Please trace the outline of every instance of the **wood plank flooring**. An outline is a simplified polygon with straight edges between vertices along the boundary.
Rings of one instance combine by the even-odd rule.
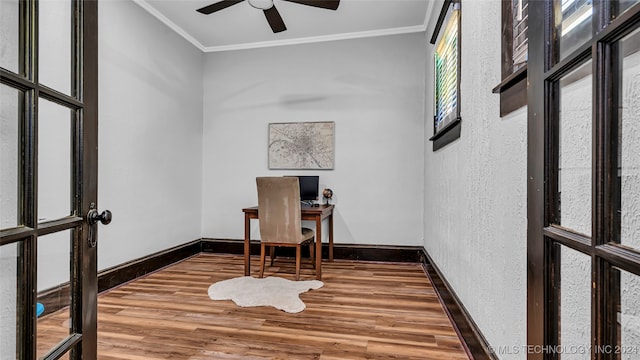
[[[207,359],[316,359],[324,360],[373,359],[468,359],[456,334],[420,264],[339,261],[323,263],[323,287],[300,295],[307,307],[303,312],[291,314],[269,307],[242,308],[229,301],[214,301],[208,298],[207,290],[211,283],[243,275],[243,258],[239,255],[200,254],[100,295],[98,302],[98,358],[103,360],[140,359],[202,360]],[[61,310],[38,320],[38,346],[43,351],[63,338],[68,328],[68,310]],[[295,273],[293,259],[277,259],[273,267],[266,267],[265,276],[278,276],[294,280]],[[304,262],[300,280],[314,280],[312,267]],[[252,275],[257,276],[259,265],[257,256],[252,261]]]

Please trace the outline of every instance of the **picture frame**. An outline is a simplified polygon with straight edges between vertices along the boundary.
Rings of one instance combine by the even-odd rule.
[[[335,122],[287,122],[283,123],[270,123],[268,131],[268,169],[297,170],[303,169],[324,170],[333,170],[335,161]]]

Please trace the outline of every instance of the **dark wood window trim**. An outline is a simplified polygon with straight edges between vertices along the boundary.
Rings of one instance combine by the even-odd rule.
[[[462,20],[461,15],[461,0],[445,0],[442,7],[430,41],[431,44],[436,44],[440,31],[445,20],[449,9],[456,4],[459,8],[457,35],[457,77],[456,84],[457,102],[454,116],[450,123],[439,130],[436,129],[436,117],[434,116],[433,128],[434,134],[429,140],[433,142],[433,151],[437,151],[460,137],[461,129],[460,103],[461,95],[460,87],[461,67],[461,24]]]
[[[526,82],[527,74],[527,65],[521,68],[515,72],[509,75],[491,91],[494,93],[502,93],[521,82]]]
[[[500,95],[500,116],[502,117],[526,105],[527,103],[527,64],[514,71],[513,58],[513,0],[502,0],[502,65],[501,67],[502,81],[493,88],[492,92]]]
[[[433,151],[436,151],[453,141],[460,137],[461,129],[461,118],[458,117],[449,124],[444,128],[428,140],[433,142]]]

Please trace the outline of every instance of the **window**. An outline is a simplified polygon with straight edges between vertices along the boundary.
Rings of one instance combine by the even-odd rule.
[[[527,104],[526,82],[527,74],[528,48],[528,28],[529,0],[503,0],[502,17],[503,28],[502,39],[502,82],[493,89],[493,93],[500,93],[500,116],[504,116],[515,110]]]
[[[437,150],[460,137],[460,65],[460,1],[445,1],[430,42],[436,45],[434,55],[434,136],[430,139],[433,143],[433,151]]]
[[[528,28],[528,0],[514,0],[512,10],[513,27],[512,46],[511,45],[512,52],[511,56],[512,62],[512,73],[526,66],[528,55],[528,38],[527,34]]]
[[[457,117],[456,111],[457,107],[457,64],[458,60],[457,53],[457,33],[458,19],[455,13],[449,20],[445,31],[437,46],[435,53],[435,126],[436,132],[440,131]]]

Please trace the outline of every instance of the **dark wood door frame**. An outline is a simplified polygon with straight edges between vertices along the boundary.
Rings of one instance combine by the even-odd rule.
[[[543,237],[544,220],[545,166],[544,158],[545,154],[545,119],[544,86],[545,58],[545,49],[544,45],[545,35],[549,30],[545,26],[543,31],[528,31],[528,48],[529,52],[527,70],[529,85],[527,90],[528,104],[527,111],[528,115],[527,132],[528,150],[527,155],[527,302],[527,345],[545,345],[545,325],[544,316],[546,307],[544,294],[546,273],[544,256],[546,252]],[[531,1],[529,5],[529,23],[534,24],[545,23],[544,19],[548,16],[543,2]],[[528,354],[528,360],[543,360],[542,354]]]
[[[98,192],[98,0],[93,0],[83,1],[84,6],[83,25],[83,77],[82,82],[84,109],[82,138],[80,142],[83,147],[80,169],[84,170],[80,208],[82,215],[86,216],[93,205],[97,204]],[[97,268],[97,246],[90,246],[89,241],[81,241],[83,250],[81,268],[83,272],[73,281],[82,282],[80,287],[85,293],[75,298],[82,299],[81,306],[74,307],[77,330],[83,334],[83,340],[81,348],[82,359],[97,359],[97,297],[98,291]],[[86,220],[83,225],[82,231],[88,233],[92,231],[97,243],[98,232],[96,224],[91,230]],[[86,236],[80,237],[86,240]]]
[[[18,202],[17,209],[19,226],[0,230],[0,246],[17,244],[16,319],[16,359],[32,359],[36,357],[37,333],[36,307],[38,246],[38,237],[62,231],[71,231],[73,240],[71,250],[73,262],[71,269],[70,335],[42,358],[55,360],[68,351],[73,359],[97,359],[97,253],[96,248],[89,245],[88,238],[90,230],[85,218],[92,204],[97,203],[98,84],[98,0],[70,0],[70,9],[72,22],[70,63],[71,69],[71,96],[39,84],[38,67],[39,62],[38,1],[26,0],[19,3],[19,68],[17,73],[0,67],[0,83],[20,91],[19,110],[19,137]],[[72,162],[70,215],[51,221],[39,223],[37,213],[38,181],[38,99],[45,99],[63,106],[74,113],[72,124],[73,144],[69,161]],[[96,237],[97,229],[92,229]]]
[[[616,199],[619,195],[614,178],[617,170],[617,134],[619,94],[618,64],[624,55],[618,52],[617,41],[640,25],[640,4],[636,4],[612,21],[617,2],[604,0],[593,2],[594,13],[592,38],[560,62],[552,48],[555,36],[552,26],[554,9],[551,1],[529,1],[529,18],[531,24],[544,24],[542,31],[529,31],[528,87],[528,125],[527,210],[528,218],[527,241],[527,345],[545,349],[559,344],[559,305],[557,283],[559,245],[567,246],[590,256],[592,263],[591,279],[593,284],[591,300],[591,344],[578,344],[591,346],[591,359],[614,359],[616,354],[593,349],[618,345],[619,340],[614,330],[616,305],[619,300],[619,280],[614,267],[640,276],[640,252],[620,246],[615,236],[619,228],[614,215]],[[558,209],[556,200],[557,174],[557,101],[558,79],[590,57],[592,64],[593,88],[592,115],[593,140],[592,163],[592,236],[583,236],[555,226]],[[556,355],[542,350],[527,353],[528,360],[554,359]]]

